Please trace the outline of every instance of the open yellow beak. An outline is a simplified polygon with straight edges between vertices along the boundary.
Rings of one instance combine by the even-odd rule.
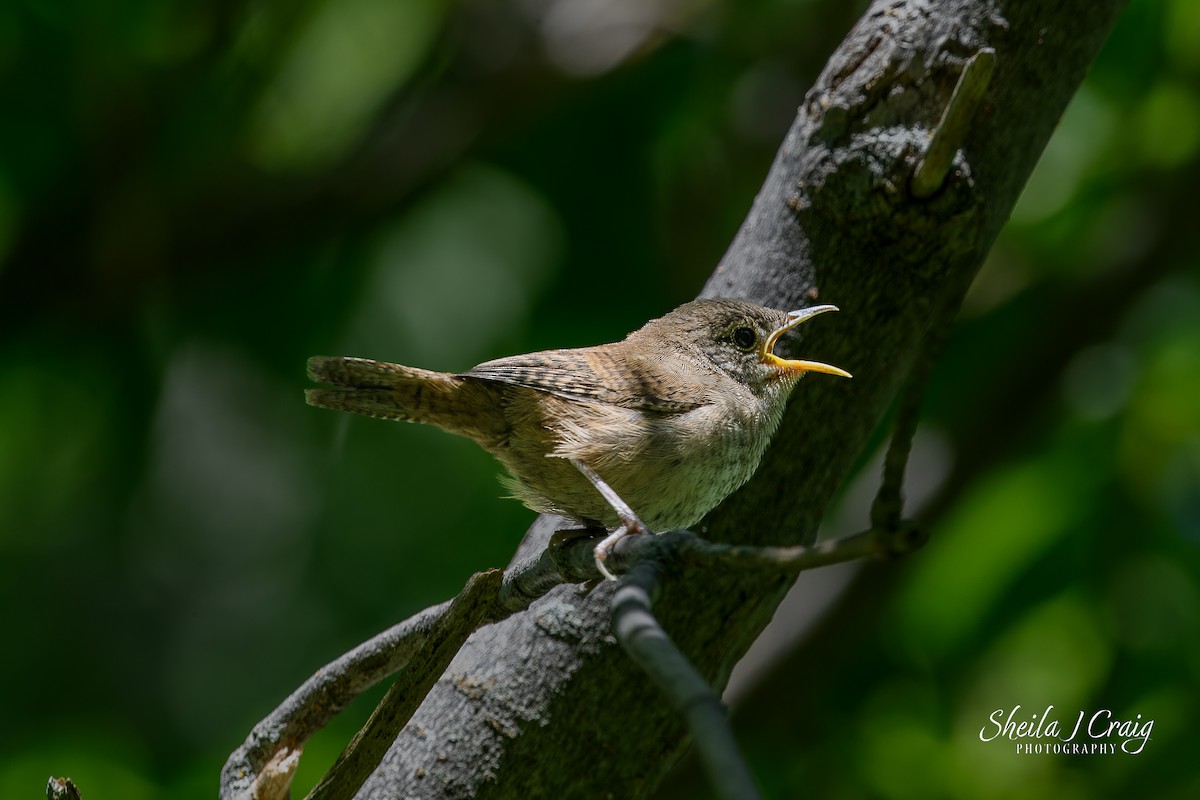
[[[784,359],[777,356],[772,352],[775,344],[781,335],[816,315],[830,311],[837,311],[838,307],[831,305],[821,305],[800,310],[788,312],[786,323],[771,333],[763,344],[760,354],[760,359],[763,363],[787,372],[801,373],[806,372],[817,372],[851,378],[851,374],[837,367],[818,362],[799,360]]]

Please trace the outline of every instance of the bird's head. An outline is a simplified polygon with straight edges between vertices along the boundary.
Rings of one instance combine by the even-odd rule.
[[[837,308],[831,305],[822,305],[789,312],[778,311],[741,300],[719,299],[693,301],[648,324],[634,335],[638,336],[652,333],[694,353],[699,353],[718,369],[746,386],[759,395],[781,389],[790,389],[802,375],[808,372],[818,372],[850,378],[851,374],[837,367],[814,361],[784,358],[774,353],[774,347],[782,335],[814,316]]]

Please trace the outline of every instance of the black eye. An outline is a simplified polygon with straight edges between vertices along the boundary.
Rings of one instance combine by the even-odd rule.
[[[748,351],[752,349],[757,342],[757,335],[753,329],[746,327],[738,327],[733,330],[731,337],[733,344],[741,350]]]

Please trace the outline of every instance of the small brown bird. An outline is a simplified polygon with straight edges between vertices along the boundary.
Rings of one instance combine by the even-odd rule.
[[[618,539],[630,533],[685,528],[693,524],[751,477],[780,421],[789,394],[805,371],[851,377],[845,370],[817,362],[783,359],[772,352],[777,339],[784,333],[817,314],[838,309],[828,304],[786,313],[739,300],[695,300],[649,322],[620,342],[591,347],[545,351],[488,361],[458,375],[351,357],[312,357],[307,364],[310,378],[336,388],[306,390],[308,404],[386,419],[422,422],[472,439],[499,460],[511,477],[504,481],[516,498],[535,511],[567,516],[590,528],[614,529],[596,548],[597,567],[612,578],[603,561]]]

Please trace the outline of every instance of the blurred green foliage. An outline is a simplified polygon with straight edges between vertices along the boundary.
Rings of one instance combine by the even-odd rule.
[[[453,593],[472,571],[504,563],[532,514],[501,496],[492,460],[469,444],[429,430],[320,413],[301,403],[306,355],[344,352],[454,371],[508,352],[603,342],[694,295],[739,224],[802,94],[861,8],[820,0],[685,4],[420,2],[126,3],[12,2],[0,7],[0,593],[7,655],[0,663],[0,797],[35,797],[50,774],[70,774],[88,798],[211,797],[222,761],[255,722],[316,667],[390,623]],[[1189,753],[1200,674],[1200,284],[1194,190],[1200,171],[1200,6],[1190,0],[1134,0],[1058,131],[971,295],[928,398],[928,427],[946,441],[938,491],[922,511],[934,535],[926,549],[902,562],[864,568],[841,604],[738,708],[739,737],[770,797],[1200,797],[1200,776]],[[1140,756],[1032,757],[977,737],[992,710],[1020,705],[1028,712],[1106,709],[1156,720],[1153,738]],[[311,784],[369,710],[362,702],[310,743],[297,784]],[[683,773],[662,790],[665,798],[703,792]]]

